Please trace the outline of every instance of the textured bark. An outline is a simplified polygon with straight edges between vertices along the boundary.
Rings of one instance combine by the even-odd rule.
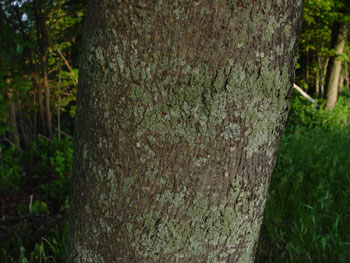
[[[344,53],[345,43],[347,31],[347,27],[345,24],[335,25],[335,33],[336,39],[334,42],[333,47],[335,52],[335,56],[331,58],[329,69],[327,76],[327,90],[326,105],[328,110],[334,109],[336,105],[338,94],[339,76],[340,78],[341,66],[342,62],[338,58],[338,56]]]
[[[288,96],[294,78],[295,60],[302,9],[302,0],[222,1],[96,1],[88,1],[84,41],[77,100],[75,146],[72,185],[70,231],[67,262],[253,262],[268,187],[281,132],[287,116]]]

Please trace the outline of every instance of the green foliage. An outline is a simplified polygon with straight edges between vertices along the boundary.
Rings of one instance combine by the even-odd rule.
[[[16,195],[16,190],[26,191],[26,189],[30,189],[30,193],[32,197],[32,203],[27,202],[18,204],[17,209],[17,215],[13,215],[8,218],[5,216],[1,218],[0,224],[13,220],[23,220],[16,224],[16,228],[0,234],[6,237],[0,236],[0,262],[10,263],[19,262],[37,263],[38,262],[62,262],[63,255],[65,244],[65,236],[66,214],[68,206],[68,197],[70,186],[70,178],[72,163],[72,143],[67,137],[60,141],[56,139],[48,140],[39,136],[37,145],[33,145],[23,152],[16,151],[15,147],[3,147],[2,156],[2,162],[0,166],[1,191],[0,196],[10,193]]]
[[[35,200],[30,207],[28,205],[24,204],[19,204],[18,209],[19,214],[21,215],[34,214],[38,214],[49,213],[48,207],[47,203],[43,202],[44,201]]]
[[[19,235],[17,234],[6,240],[0,240],[0,262],[5,263],[58,263],[63,262],[64,251],[66,242],[65,237],[66,225],[63,225],[50,230],[46,229],[44,233],[40,232],[45,236],[36,241],[36,232],[30,230]],[[44,230],[41,226],[39,230],[40,231]]]
[[[56,138],[50,141],[39,136],[37,146],[32,146],[28,151],[23,154],[23,158],[21,163],[25,166],[32,166],[31,171],[35,174],[39,174],[46,175],[49,171],[50,175],[50,180],[41,184],[40,187],[42,190],[42,196],[46,199],[53,200],[61,205],[66,206],[68,202],[68,195],[70,190],[69,183],[72,165],[73,152],[72,149],[72,142],[67,138],[63,138],[60,142]]]
[[[43,191],[43,196],[48,199],[53,200],[67,207],[68,205],[68,196],[70,191],[69,182],[71,172],[72,164],[73,152],[71,146],[71,142],[67,140],[63,143],[68,143],[68,147],[61,148],[57,147],[53,156],[49,158],[50,165],[54,168],[55,178],[54,180],[47,184],[42,184],[41,188]]]
[[[348,262],[348,256],[350,252],[350,227],[348,223],[350,216],[350,178],[349,174],[350,160],[350,128],[330,128],[326,129],[318,127],[311,128],[297,127],[294,131],[283,135],[276,166],[272,179],[270,189],[270,197],[266,205],[264,222],[259,253],[259,262]]]
[[[335,109],[331,111],[327,110],[325,104],[326,103],[324,99],[316,99],[316,103],[314,104],[311,103],[303,97],[298,94],[293,94],[291,101],[291,105],[290,109],[288,122],[290,127],[299,126],[303,126],[312,128],[317,126],[325,128],[334,127],[342,127],[350,124],[350,91],[340,93],[338,99],[337,104]]]
[[[350,19],[350,16],[348,0],[305,0],[304,4],[303,25],[300,40],[298,58],[300,67],[298,68],[296,77],[298,84],[304,81],[314,88],[318,82],[318,84],[325,82],[325,67],[327,67],[327,61],[335,52],[332,46],[332,32],[335,28],[334,25],[338,23],[349,23]],[[341,55],[343,60],[349,60],[349,55]]]
[[[16,151],[15,147],[6,148],[0,145],[0,195],[5,194],[13,190],[18,190],[22,186],[21,177],[23,170],[21,166],[21,160],[19,152]]]

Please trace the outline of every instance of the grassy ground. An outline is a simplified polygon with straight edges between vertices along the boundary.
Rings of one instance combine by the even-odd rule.
[[[350,248],[350,134],[350,128],[324,129],[315,127],[311,129],[298,127],[292,132],[284,134],[282,140],[277,162],[271,183],[260,240],[257,262],[349,262]]]

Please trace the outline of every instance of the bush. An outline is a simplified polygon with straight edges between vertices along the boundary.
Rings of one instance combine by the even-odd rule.
[[[293,93],[291,100],[290,110],[288,120],[288,126],[291,127],[297,126],[316,127],[316,126],[325,128],[332,127],[342,127],[346,126],[350,124],[350,91],[340,93],[338,99],[335,110],[329,111],[327,110],[325,105],[326,101],[323,99],[316,99],[316,103],[313,104],[299,94]]]
[[[21,180],[21,176],[23,169],[20,162],[21,160],[19,152],[17,152],[15,147],[6,148],[0,145],[0,195],[6,195],[8,192],[19,189],[22,183]]]
[[[72,142],[66,138],[60,141],[56,139],[49,140],[44,138],[39,138],[36,144],[21,152],[17,151],[13,148],[3,148],[3,152],[0,167],[0,186],[1,193],[11,195],[3,201],[8,203],[6,213],[1,219],[1,225],[6,227],[0,233],[0,262],[26,262],[30,263],[43,262],[62,262],[63,253],[65,244],[65,236],[64,231],[66,223],[66,213],[68,206],[68,200],[72,162]]]

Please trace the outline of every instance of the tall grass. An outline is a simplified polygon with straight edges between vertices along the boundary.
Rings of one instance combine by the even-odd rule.
[[[349,262],[350,248],[350,128],[331,128],[325,129],[316,127],[312,129],[297,127],[292,132],[284,134],[282,138],[277,162],[272,179],[269,192],[269,198],[266,204],[265,215],[259,246],[257,262]]]

